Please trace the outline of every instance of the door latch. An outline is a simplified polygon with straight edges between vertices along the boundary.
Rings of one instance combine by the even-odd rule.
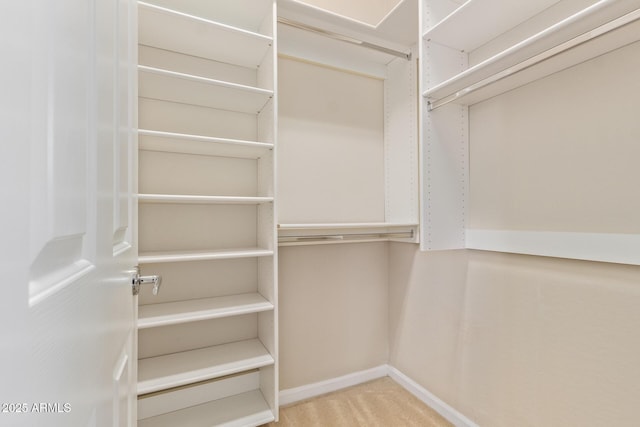
[[[139,267],[136,267],[136,271],[132,278],[132,289],[133,295],[138,295],[140,290],[141,285],[149,284],[153,284],[152,291],[153,295],[158,295],[159,291],[162,281],[162,276],[158,275],[141,276],[140,273]]]

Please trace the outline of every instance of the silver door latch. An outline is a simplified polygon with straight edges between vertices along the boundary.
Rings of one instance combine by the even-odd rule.
[[[133,295],[138,295],[140,290],[141,285],[149,284],[153,284],[152,291],[153,295],[158,295],[159,291],[162,281],[162,277],[158,275],[142,276],[140,274],[139,267],[136,267],[136,271],[132,278],[132,287]]]

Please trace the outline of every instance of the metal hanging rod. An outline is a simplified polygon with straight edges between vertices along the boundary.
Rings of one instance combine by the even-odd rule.
[[[401,58],[408,60],[411,60],[411,52],[403,52],[381,46],[354,38],[329,31],[316,27],[297,22],[286,18],[278,17],[278,22],[285,25],[311,32],[337,40],[359,46],[378,51]]]
[[[383,232],[361,233],[326,234],[310,235],[295,235],[279,236],[279,242],[299,242],[319,240],[322,241],[334,241],[367,239],[390,238],[407,238],[411,239],[414,238],[414,230],[411,230],[403,232]]]

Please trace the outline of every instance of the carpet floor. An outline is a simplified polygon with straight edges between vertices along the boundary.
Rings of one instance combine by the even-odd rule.
[[[376,380],[296,403],[280,408],[280,422],[264,425],[271,427],[351,427],[448,427],[453,425],[388,377]]]

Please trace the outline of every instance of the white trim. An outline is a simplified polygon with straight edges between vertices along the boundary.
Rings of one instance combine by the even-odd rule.
[[[377,367],[314,383],[294,388],[283,390],[279,392],[280,405],[286,405],[363,383],[369,381],[388,376],[405,389],[457,427],[479,427],[478,425],[420,385],[393,366],[385,364]]]
[[[280,405],[286,405],[324,394],[387,376],[388,374],[388,365],[380,365],[380,366],[366,370],[356,372],[339,377],[302,386],[294,388],[283,390],[279,392]]]
[[[518,231],[506,230],[496,230],[466,229],[466,249],[473,249],[543,256],[596,261],[635,265],[640,265],[640,234],[581,233],[575,232]]]
[[[478,427],[478,425],[453,408],[420,385],[393,366],[388,366],[388,374],[392,379],[420,400],[439,413],[439,414],[457,427]]]

